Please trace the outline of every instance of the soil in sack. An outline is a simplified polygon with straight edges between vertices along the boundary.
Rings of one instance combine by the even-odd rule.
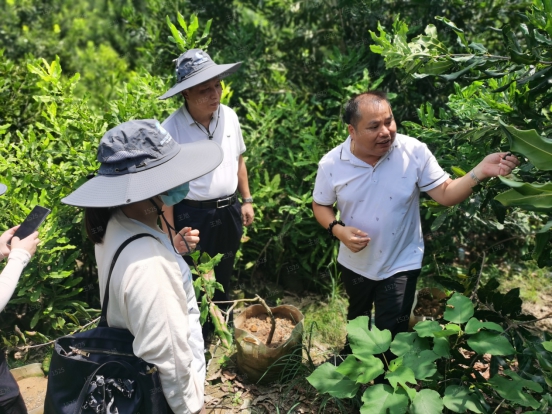
[[[286,305],[270,308],[276,320],[276,328],[271,343],[266,346],[266,341],[271,328],[271,319],[262,305],[252,305],[247,308],[238,316],[234,320],[235,330],[234,334],[237,347],[237,365],[240,371],[247,375],[248,379],[252,382],[266,383],[278,380],[285,363],[270,366],[281,358],[294,352],[297,348],[302,346],[303,315],[295,306]]]

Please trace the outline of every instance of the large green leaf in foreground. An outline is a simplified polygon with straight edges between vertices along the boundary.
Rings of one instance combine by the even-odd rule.
[[[450,410],[457,413],[463,413],[469,410],[476,413],[480,413],[485,412],[477,395],[474,393],[466,386],[451,385],[446,388],[443,400],[445,406]]]
[[[378,376],[384,373],[384,366],[382,361],[372,355],[363,355],[362,357],[357,354],[353,355],[349,355],[345,361],[337,368],[337,372],[338,372],[348,377],[358,383],[365,384],[374,379]]]
[[[523,391],[523,388],[527,388],[533,391],[539,392],[539,393],[543,391],[541,386],[537,383],[533,381],[524,379],[514,372],[506,369],[503,373],[511,378],[511,380],[501,376],[496,375],[488,381],[499,394],[501,396],[506,399],[517,403],[524,406],[530,406],[536,410],[540,405],[536,400],[527,393]]]
[[[473,316],[474,312],[474,308],[473,304],[470,299],[459,293],[455,293],[447,302],[446,309],[443,316],[445,320],[450,321],[456,323],[465,323]]]
[[[542,170],[552,170],[552,140],[540,136],[534,129],[530,130],[519,130],[500,121],[501,127],[501,131],[506,137],[509,140],[511,151],[520,153],[526,156],[535,167]]]
[[[527,210],[536,211],[552,211],[552,182],[541,184],[532,184],[511,180],[503,177],[499,177],[501,181],[511,187],[513,188],[496,196],[495,199],[506,206],[514,206],[523,208]],[[548,161],[552,164],[552,158]]]
[[[443,407],[443,402],[439,395],[436,391],[428,389],[422,389],[416,396],[413,401],[410,409],[410,413],[415,414],[438,414],[442,413]]]
[[[516,352],[506,337],[498,333],[490,331],[480,331],[468,339],[468,345],[480,355],[487,353],[494,355],[511,355]]]
[[[388,350],[391,343],[391,332],[388,330],[380,330],[375,326],[370,330],[368,330],[368,316],[361,316],[347,323],[347,331],[350,344],[354,354],[361,353],[379,354]]]
[[[405,391],[399,388],[395,393],[389,385],[378,384],[374,386],[367,388],[362,397],[363,405],[360,410],[361,414],[402,414],[406,412],[409,401]]]
[[[336,398],[352,398],[356,393],[359,387],[359,385],[344,375],[336,371],[336,367],[329,363],[324,363],[317,368],[311,375],[307,377],[308,382],[321,393],[327,393]]]

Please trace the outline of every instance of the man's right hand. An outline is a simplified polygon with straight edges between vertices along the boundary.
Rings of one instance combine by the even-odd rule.
[[[367,246],[371,239],[368,236],[368,234],[354,227],[350,226],[344,226],[335,225],[332,229],[335,236],[348,248],[353,252],[356,253],[362,250]]]

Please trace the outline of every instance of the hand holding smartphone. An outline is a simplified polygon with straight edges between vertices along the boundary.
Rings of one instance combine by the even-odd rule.
[[[51,211],[44,207],[37,205],[33,209],[13,235],[13,237],[17,237],[23,239],[27,237],[36,231]],[[11,239],[7,243],[9,247],[11,244]]]

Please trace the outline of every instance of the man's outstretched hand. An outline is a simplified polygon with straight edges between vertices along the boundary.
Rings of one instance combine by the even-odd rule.
[[[481,180],[492,177],[509,175],[516,167],[520,165],[518,158],[510,153],[501,152],[499,153],[494,153],[487,156],[474,168],[474,172],[478,179]]]

